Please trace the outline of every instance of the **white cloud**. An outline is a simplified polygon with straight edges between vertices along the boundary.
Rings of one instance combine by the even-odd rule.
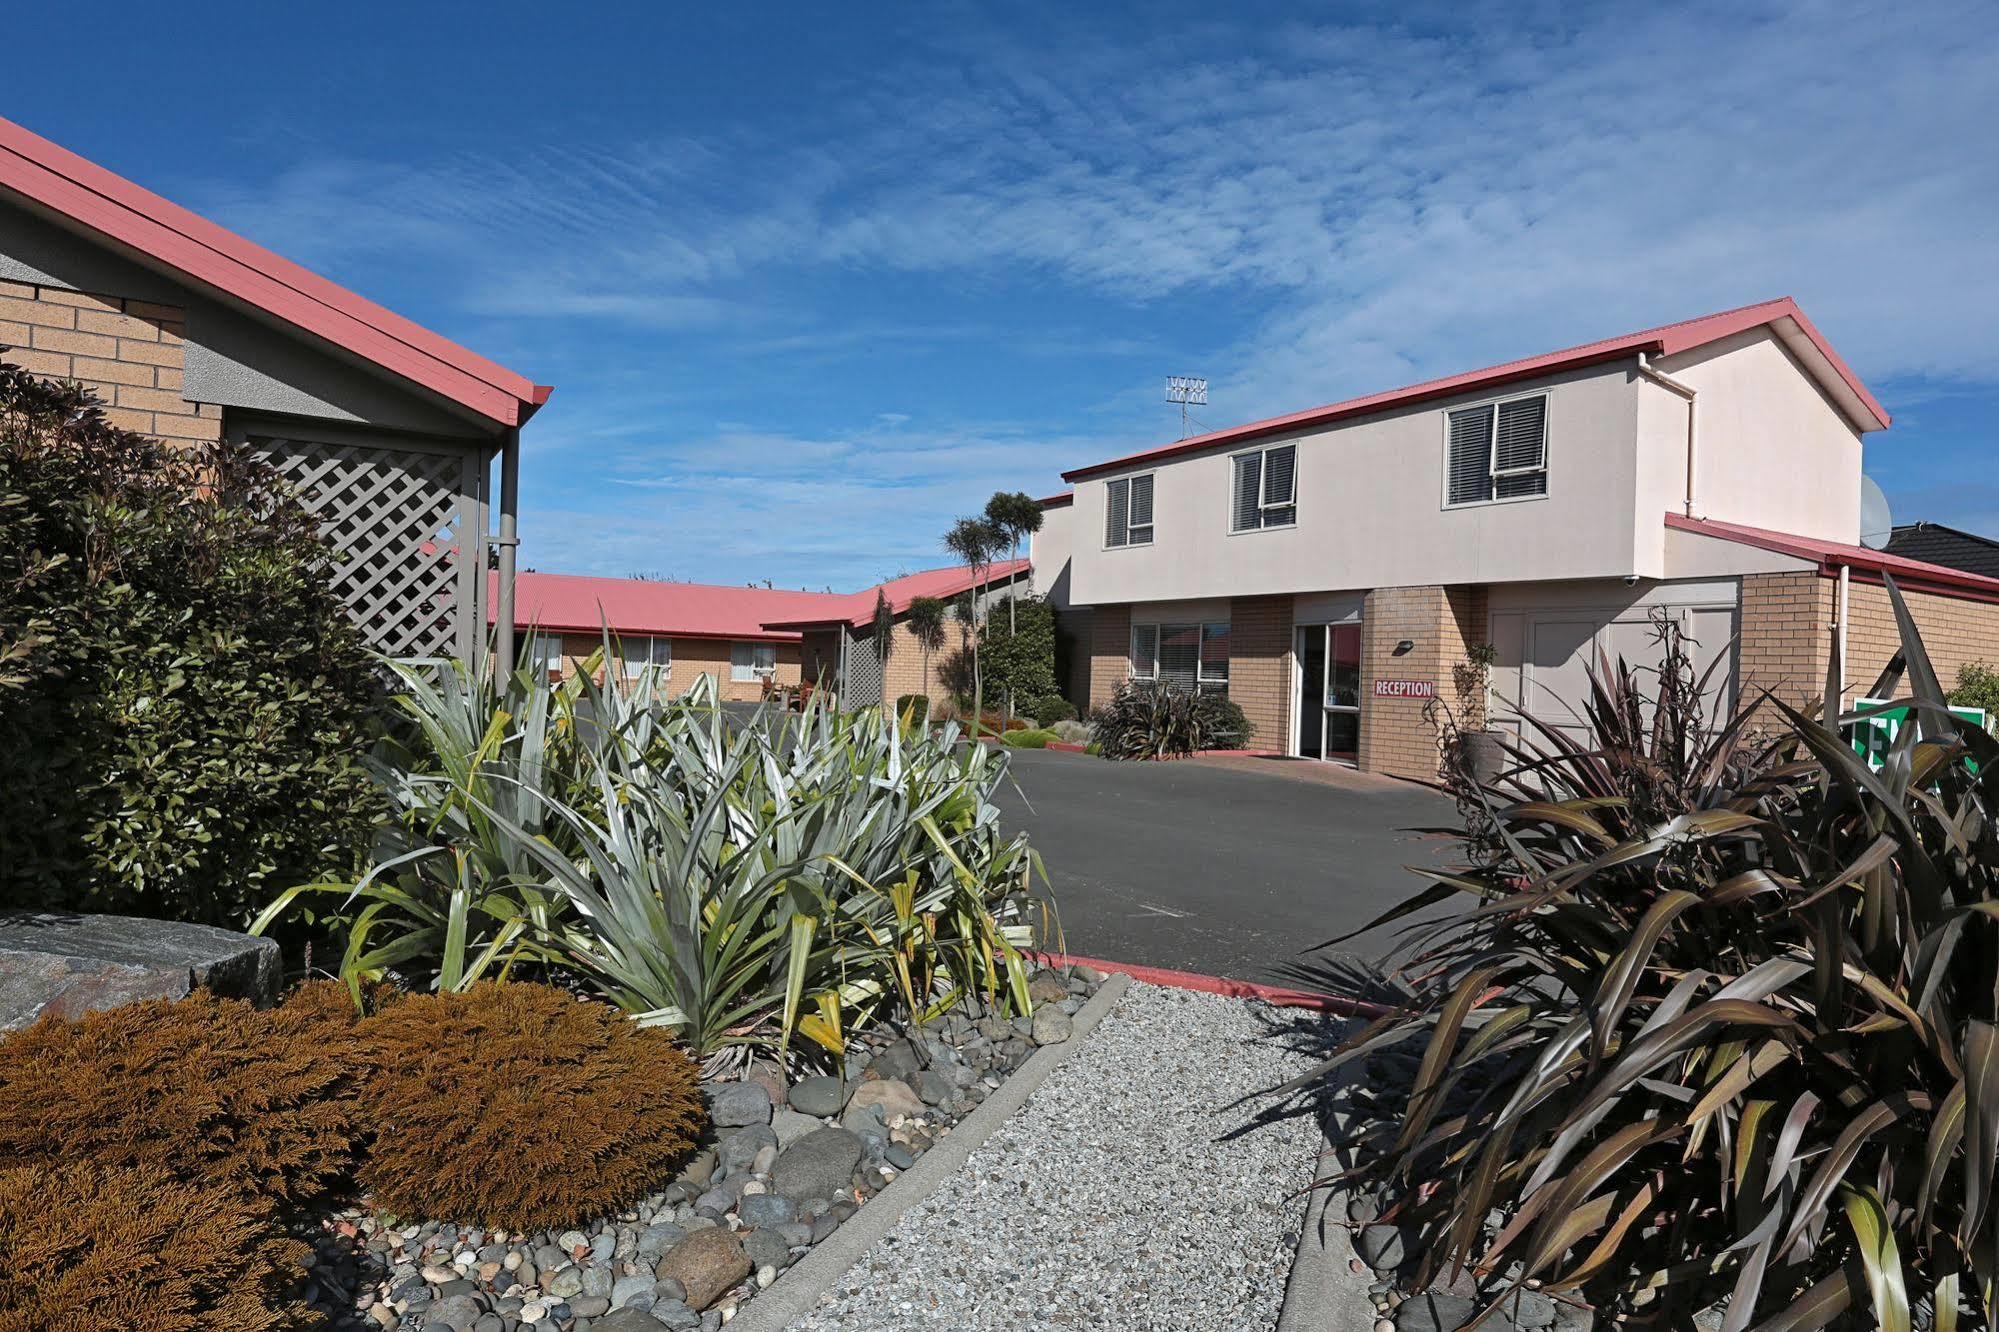
[[[809,384],[781,403],[751,392],[759,418],[733,431],[658,422],[645,374],[590,373],[561,454],[619,439],[629,463],[607,512],[590,532],[554,506],[536,515],[549,549],[593,568],[630,563],[619,542],[656,543],[660,560],[812,568],[872,542],[854,560],[902,558],[983,487],[1022,485],[1149,438],[1159,419],[1156,370],[1207,371],[1218,425],[1782,294],[1794,295],[1870,381],[1999,380],[1999,161],[1982,136],[1999,117],[1999,39],[1983,6],[1951,2],[1884,8],[1803,0],[1796,4],[1440,9],[1400,24],[1221,25],[1112,45],[1068,30],[976,31],[940,59],[881,68],[807,130],[736,125],[509,157],[396,165],[317,163],[220,202],[258,235],[348,264],[388,251],[428,255],[461,282],[460,306],[520,335],[530,320],[618,349],[631,328],[672,337],[694,357],[863,356],[884,345],[991,345],[1013,355],[1091,353],[1062,323],[1078,310],[1127,315],[1123,354],[1144,353],[1153,308],[1228,308],[1198,366],[1114,363],[1099,345],[1096,400],[1055,410],[1014,393],[984,406],[1023,417],[988,427],[932,421],[920,407],[816,421]],[[987,276],[1045,294],[1030,330],[912,309],[858,313],[816,286],[856,277]]]

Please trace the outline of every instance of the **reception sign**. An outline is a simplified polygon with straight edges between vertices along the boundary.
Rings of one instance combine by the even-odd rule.
[[[1433,699],[1435,692],[1434,683],[1426,680],[1408,679],[1377,679],[1373,686],[1373,695],[1378,698]]]

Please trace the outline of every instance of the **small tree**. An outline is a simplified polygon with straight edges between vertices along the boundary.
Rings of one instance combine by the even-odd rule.
[[[912,600],[906,612],[906,622],[922,654],[923,666],[923,691],[927,697],[930,690],[930,659],[933,652],[942,647],[945,640],[944,622],[947,608],[943,601],[934,597],[917,597]]]
[[[1007,540],[1011,560],[1018,562],[1021,539],[1039,531],[1043,524],[1043,513],[1040,503],[1023,492],[996,492],[988,502],[984,516]],[[1009,628],[1016,627],[1012,608],[1014,599],[1011,586],[1009,592]]]
[[[973,586],[963,620],[969,630],[973,672],[973,710],[975,719],[983,716],[983,683],[979,665],[978,620],[977,599],[993,558],[1006,546],[1007,536],[993,523],[984,517],[960,518],[946,534],[943,545],[972,569]]]

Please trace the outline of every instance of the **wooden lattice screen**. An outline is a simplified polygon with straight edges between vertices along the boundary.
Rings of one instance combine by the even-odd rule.
[[[483,525],[483,455],[477,447],[285,437],[249,432],[241,437],[295,485],[303,503],[319,517],[321,534],[331,553],[331,581],[371,645],[390,656],[469,656],[483,631],[478,608],[482,590],[476,568],[458,560],[462,533],[476,544]]]
[[[875,706],[883,701],[885,664],[877,653],[871,629],[848,630],[845,663],[845,675],[840,692],[842,706],[853,708]]]

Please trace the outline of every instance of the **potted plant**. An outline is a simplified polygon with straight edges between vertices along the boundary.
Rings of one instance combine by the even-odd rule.
[[[1465,660],[1453,666],[1453,681],[1458,701],[1456,734],[1459,761],[1466,773],[1478,784],[1485,785],[1497,779],[1505,764],[1503,733],[1489,726],[1490,673],[1497,654],[1493,643],[1477,643],[1468,646]]]

